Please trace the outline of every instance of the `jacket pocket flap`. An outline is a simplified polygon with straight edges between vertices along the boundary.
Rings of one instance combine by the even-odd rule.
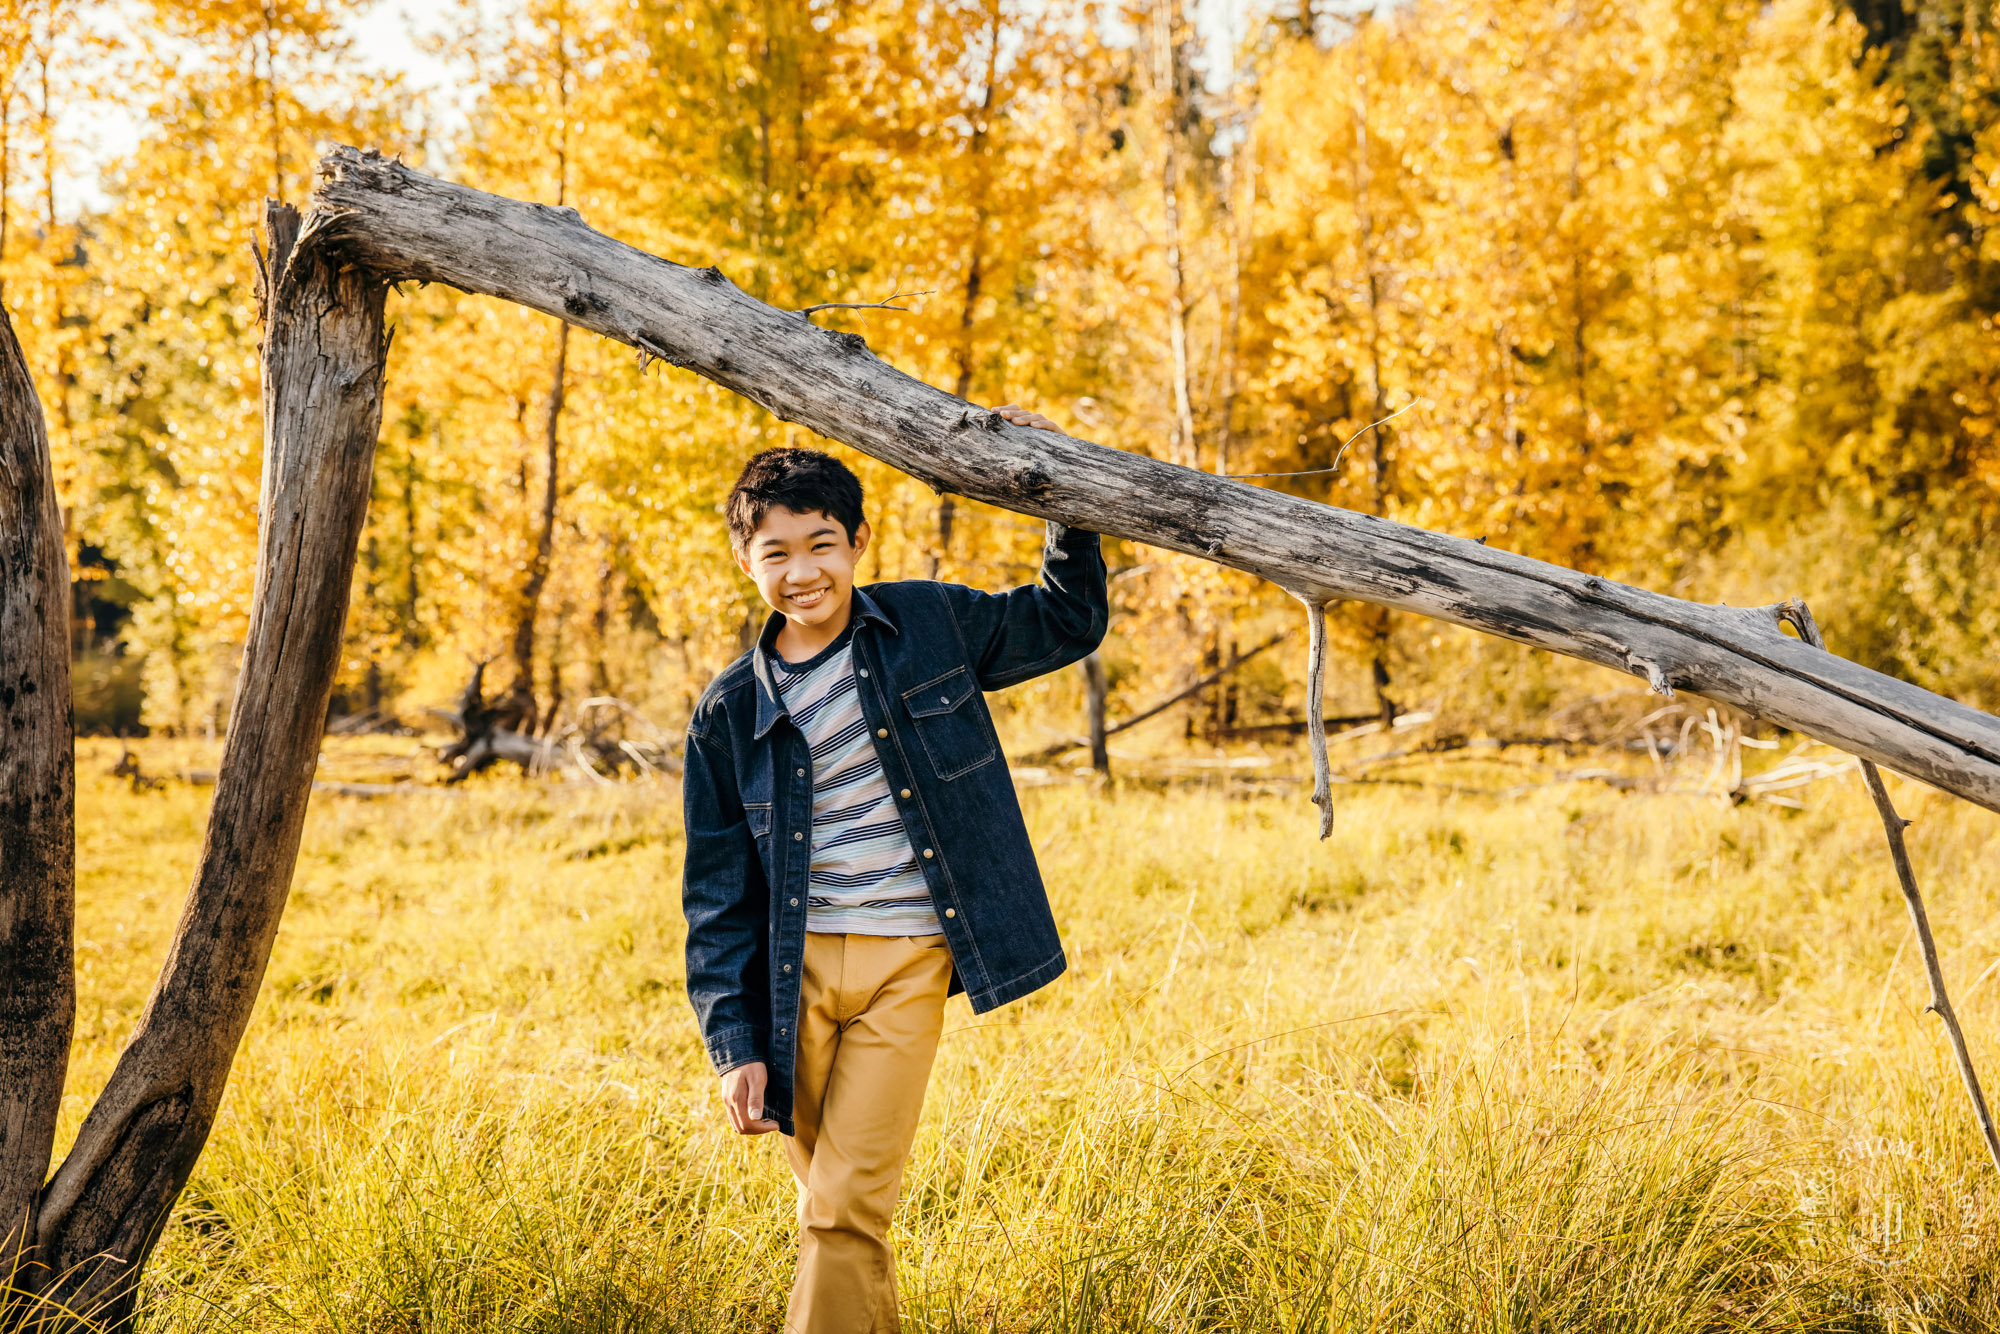
[[[761,836],[770,833],[772,825],[773,808],[771,803],[744,803],[744,809],[747,821],[753,835]]]
[[[954,711],[973,694],[976,685],[966,667],[959,667],[939,677],[904,692],[902,698],[909,713],[915,718],[925,718]]]

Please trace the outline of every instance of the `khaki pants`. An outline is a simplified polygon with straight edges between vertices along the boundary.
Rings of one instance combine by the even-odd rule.
[[[899,1324],[893,1258],[886,1238],[939,1039],[952,962],[943,936],[900,937],[807,933],[794,1089],[794,1136],[786,1140],[788,1159],[799,1184],[800,1256],[784,1328],[787,1334],[894,1334]]]

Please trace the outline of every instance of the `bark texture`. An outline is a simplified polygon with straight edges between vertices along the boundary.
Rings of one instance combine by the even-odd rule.
[[[70,677],[70,581],[42,411],[11,324],[0,306],[0,1291],[25,1285],[36,1271],[32,1242],[37,1201],[50,1158],[64,1083],[73,1019],[74,750]],[[0,1295],[0,1324],[7,1323],[8,1301]]]
[[[1359,514],[1049,432],[1017,427],[896,370],[872,355],[860,335],[829,330],[751,298],[716,269],[688,269],[592,231],[575,211],[518,202],[436,180],[378,156],[340,147],[321,161],[314,220],[345,258],[387,280],[435,281],[516,301],[689,368],[791,421],[840,440],[946,491],[1071,525],[1200,556],[1259,575],[1315,604],[1353,598],[1454,623],[1636,675],[1659,690],[1687,689],[1730,704],[2000,811],[2000,720],[1804,644],[1779,630],[1775,609],[1704,605],[1634,588],[1473,542]]]
[[[291,208],[272,204],[266,211],[272,251],[263,266],[266,326],[263,354],[265,433],[258,560],[249,632],[205,843],[167,960],[136,1031],[43,1199],[38,1228],[41,1255],[52,1275],[41,1291],[110,1330],[129,1327],[140,1272],[208,1136],[238,1044],[253,1008],[291,881],[337,661],[380,418],[386,347],[383,332],[384,287],[374,275],[342,267]]]

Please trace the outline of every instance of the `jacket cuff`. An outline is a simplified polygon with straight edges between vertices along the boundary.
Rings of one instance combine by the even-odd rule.
[[[715,1073],[719,1076],[743,1065],[766,1060],[761,1032],[749,1025],[739,1025],[705,1037],[705,1045]]]
[[[1046,545],[1069,551],[1086,551],[1096,549],[1100,546],[1101,538],[1097,532],[1069,527],[1053,520],[1046,520],[1047,534]]]

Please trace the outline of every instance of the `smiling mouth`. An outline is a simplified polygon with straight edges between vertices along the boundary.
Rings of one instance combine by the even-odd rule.
[[[806,608],[816,606],[823,601],[831,592],[831,588],[820,588],[806,592],[787,595],[788,600],[795,606]]]

